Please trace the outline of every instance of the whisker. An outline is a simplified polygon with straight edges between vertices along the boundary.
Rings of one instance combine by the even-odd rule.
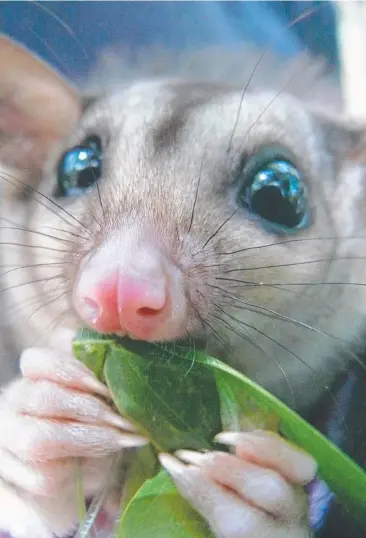
[[[298,360],[311,371],[315,374],[317,374],[316,370],[308,364],[298,355],[286,346],[281,343],[256,327],[246,322],[239,320],[230,314],[226,312],[225,313],[228,317],[234,320],[240,325],[242,325],[253,330],[282,349],[290,354]],[[339,408],[339,404],[337,403],[336,399],[329,386],[325,382],[323,385],[325,389],[331,397],[335,405]],[[344,418],[342,414],[342,421]]]
[[[233,351],[231,346],[229,342],[220,335],[211,325],[207,320],[204,320],[196,308],[191,304],[192,309],[195,311],[196,315],[200,321],[203,328],[208,327],[211,332],[213,335],[220,343],[224,348],[229,350],[230,351],[228,352]]]
[[[239,331],[233,327],[226,321],[221,318],[215,314],[212,313],[208,315],[214,318],[227,327],[235,334],[249,343],[258,350],[262,352],[264,352],[260,346],[255,342],[255,340],[250,337],[246,334]],[[223,310],[218,307],[219,306],[214,304],[216,303],[212,303],[215,307],[223,313],[226,314]]]
[[[52,320],[50,324],[45,327],[43,331],[35,341],[34,340],[33,346],[45,335],[43,334],[47,334],[47,332],[53,329],[56,324],[61,322],[62,317],[63,317],[73,310],[72,309],[71,307],[64,310],[64,311],[59,314]]]
[[[217,319],[223,323],[233,332],[253,345],[254,348],[259,350],[266,358],[273,362],[278,367],[281,372],[286,383],[289,389],[294,407],[296,407],[296,400],[295,395],[291,386],[290,381],[284,369],[280,364],[275,358],[270,356],[267,352],[248,335],[247,334],[243,334],[238,331],[222,318],[217,315]],[[215,307],[219,309],[224,315],[229,316],[226,312],[217,305],[213,303]],[[232,321],[238,322],[234,317]]]
[[[234,216],[238,211],[238,207],[219,227],[209,238],[205,243],[202,248],[201,251],[205,249],[205,248],[209,243],[219,232]]]
[[[260,270],[276,268],[285,267],[305,265],[310,264],[327,262],[331,261],[346,260],[365,260],[366,256],[337,256],[335,257],[321,258],[319,259],[300,262],[296,262],[283,264],[276,264],[264,266],[250,267],[235,269],[224,270],[223,273],[225,274],[237,272],[256,270]]]
[[[325,332],[317,328],[290,317],[285,316],[277,312],[270,309],[242,301],[231,296],[226,297],[230,299],[230,303],[223,304],[223,306],[240,310],[249,311],[262,316],[268,317],[274,320],[279,321],[287,322],[300,327],[304,328],[320,335],[338,342],[342,347],[343,351],[364,370],[366,370],[366,366],[360,358],[353,352],[347,349],[346,345],[353,346],[353,342],[350,341]],[[236,305],[232,300],[234,300],[247,304],[249,306],[244,306]]]
[[[76,43],[84,55],[85,59],[89,61],[89,56],[86,50],[83,46],[81,42],[68,24],[64,21],[56,14],[42,3],[42,4],[37,1],[33,1],[33,4],[48,14],[52,18],[58,22],[64,29],[73,39]]]
[[[265,56],[271,50],[272,44],[264,48],[257,61],[245,86],[242,92],[237,113],[232,131],[230,137],[226,153],[229,154],[230,152],[233,140],[239,121],[243,103],[246,94],[250,84],[261,62]],[[304,19],[310,16],[310,17],[319,10],[319,7],[307,10],[302,13],[288,24],[285,28],[286,31]]]
[[[1,247],[2,246],[9,246],[27,248],[36,248],[44,250],[46,250],[54,252],[66,253],[69,251],[67,250],[59,249],[45,246],[43,245],[38,245],[28,244],[9,242],[0,242]]]
[[[7,317],[11,318],[13,316],[19,314],[23,314],[25,310],[25,307],[29,307],[33,304],[38,304],[41,300],[45,299],[49,296],[50,292],[44,292],[44,291],[42,293],[31,297],[27,300],[22,299],[19,303],[14,305],[8,309],[7,310]]]
[[[66,73],[71,80],[72,77],[72,73],[68,66],[66,62],[63,61],[59,54],[57,54],[54,48],[44,39],[36,32],[30,27],[26,28],[35,38],[39,40],[42,44],[51,54],[59,64]]]
[[[233,288],[241,287],[243,284],[249,288],[252,288],[258,286],[269,288],[277,291],[282,293],[286,293],[290,295],[297,295],[297,291],[283,287],[276,286],[272,286],[271,284],[258,283],[250,281],[247,285],[245,282],[239,281],[237,283],[236,279],[227,279],[231,282],[232,280],[234,284],[230,284],[230,287]],[[214,289],[216,288],[221,290],[223,289],[207,282],[207,286],[211,287]],[[220,280],[221,277],[214,277],[211,278],[215,281]]]
[[[186,329],[186,333],[189,339],[190,343],[190,347],[193,351],[192,359],[190,367],[184,375],[184,377],[187,377],[194,366],[195,362],[196,348],[194,339],[190,334],[187,328]]]
[[[27,189],[30,190],[37,195],[46,200],[54,206],[71,218],[82,227],[89,232],[88,228],[78,219],[68,211],[53,200],[52,199],[36,189],[36,188],[24,182],[20,179],[16,177],[2,171],[0,175],[1,178],[9,183],[15,187],[19,187],[4,176],[7,176],[11,178],[22,185]],[[72,224],[65,219],[64,220],[70,225]],[[56,213],[58,217],[62,218],[60,215]],[[48,209],[51,210],[48,206],[44,206]]]
[[[214,280],[232,282],[242,284],[250,286],[262,286],[265,285],[261,282],[257,281],[253,281],[247,280],[237,279],[222,277],[214,277]]]
[[[234,350],[227,340],[220,335],[207,320],[206,318],[204,321],[204,326],[207,326],[215,337],[228,352],[233,354]]]
[[[195,194],[191,215],[190,222],[188,230],[186,234],[186,238],[188,237],[191,231],[194,219],[195,214],[195,210],[197,202],[199,189],[200,185],[203,167],[204,158],[204,154],[201,160],[200,167],[197,184]]]
[[[52,268],[65,265],[67,264],[64,262],[52,262],[50,263],[42,263],[32,264],[20,266],[13,267],[13,268],[6,271],[0,275],[0,277],[3,277],[8,274],[15,271],[23,269],[39,267],[48,267]]]
[[[69,240],[61,238],[35,230],[30,229],[28,228],[20,227],[0,226],[0,229],[4,230],[8,229],[9,230],[21,231],[46,237],[54,240],[72,244],[76,245],[79,244],[74,241]]]
[[[68,219],[67,219],[62,215],[61,215],[52,207],[50,207],[42,201],[38,199],[34,198],[34,201],[41,205],[43,207],[48,211],[55,215],[60,219],[67,224],[67,225],[72,226]],[[83,239],[87,239],[85,237],[80,234],[80,238],[81,236]],[[90,231],[85,227],[88,233],[89,235],[90,233]]]
[[[56,275],[50,278],[42,278],[29,281],[10,286],[6,288],[2,289],[0,289],[0,293],[3,293],[11,290],[14,289],[28,285],[39,283],[51,280],[64,275],[65,273],[61,275]]]
[[[362,287],[366,286],[366,283],[350,282],[330,282],[326,281],[320,282],[288,282],[276,283],[276,282],[269,284],[265,282],[246,281],[238,279],[233,279],[221,277],[215,277],[215,280],[220,280],[224,281],[242,283],[246,285],[261,286],[281,287],[282,286],[309,286],[342,285],[357,286]]]
[[[333,236],[328,237],[312,238],[301,238],[285,240],[263,245],[258,245],[250,247],[245,247],[234,251],[226,252],[212,252],[219,256],[224,255],[232,255],[248,251],[260,249],[267,248],[280,245],[284,245],[290,243],[302,242],[317,241],[334,241],[335,239],[340,241],[343,240],[357,240],[366,239],[366,237],[360,236],[345,236],[341,237]]]
[[[64,250],[45,246],[43,245],[39,245],[27,244],[8,242],[0,242],[1,247],[2,246],[12,246],[26,248],[37,248],[54,252],[68,253],[68,250]]]
[[[240,305],[231,302],[225,306],[233,307],[233,308],[246,310],[248,307],[252,309],[251,311],[255,311],[259,310],[261,315],[265,313],[270,315],[269,317],[296,325],[331,339],[335,340],[344,345],[346,344],[353,345],[353,342],[343,338],[338,337],[329,333],[323,331],[315,327],[280,313],[267,307],[249,302],[232,295],[226,290],[218,286],[213,287],[224,293],[226,298],[232,301],[233,300]],[[352,356],[356,357],[352,352],[347,352]],[[364,364],[363,368],[366,368]]]
[[[273,104],[283,93],[297,76],[301,73],[300,69],[296,69],[292,76],[291,76],[287,82],[275,96],[274,96],[257,117],[255,121],[250,125],[245,134],[242,140],[241,146],[233,157],[233,161],[236,156],[241,154],[245,143],[250,133],[255,126]],[[300,66],[302,71],[303,67]]]
[[[73,236],[78,239],[85,239],[83,235],[77,234],[76,233],[69,230],[64,229],[50,226],[42,226],[42,228],[57,231],[63,233],[69,234],[69,235]]]
[[[247,288],[252,288],[258,286],[259,286],[272,289],[282,293],[286,293],[290,295],[297,295],[297,291],[290,289],[284,288],[286,287],[273,286],[270,284],[259,283],[253,282],[251,282],[247,285],[244,283],[244,287],[245,286],[249,287]],[[236,279],[229,279],[227,280],[234,281],[234,284],[231,284],[231,287],[242,287],[243,283],[242,281],[236,281]],[[212,284],[207,283],[206,285],[214,289],[216,288],[221,290],[223,289]],[[220,279],[220,277],[212,277],[215,281]]]
[[[265,48],[259,57],[243,90],[241,95],[238,109],[234,124],[229,140],[228,146],[226,152],[227,156],[230,153],[233,140],[239,121],[241,113],[243,102],[248,89],[251,82],[256,72],[256,71],[264,57],[268,52],[269,48]]]
[[[42,286],[43,291],[45,287],[50,281],[56,280],[60,280],[59,279],[67,276],[67,274],[65,271],[64,273],[47,278],[47,279]],[[60,282],[62,283],[68,280],[67,279],[66,277],[65,279]],[[55,290],[51,290],[49,291],[53,291]],[[57,287],[56,288],[57,290]]]
[[[21,225],[17,222],[11,220],[11,219],[1,216],[0,215],[0,220],[4,221],[5,222],[14,226],[18,226]]]
[[[64,296],[70,291],[68,290],[67,290],[63,292],[55,298],[53,298],[46,302],[41,305],[28,316],[27,321],[28,321],[38,312],[44,308],[55,302],[60,299]]]
[[[66,282],[69,282],[69,278],[66,278],[60,282],[52,291],[54,291],[60,288],[60,286]]]
[[[178,227],[179,226],[175,225],[175,229],[176,235],[178,239],[179,244],[181,244],[182,243]]]
[[[256,346],[256,342],[249,337],[246,340],[254,346]],[[205,299],[205,297],[203,293],[200,290],[196,289],[196,292],[199,294]],[[212,302],[212,303],[215,307],[219,309],[219,308],[216,304]],[[212,317],[217,317],[212,313],[209,315]],[[239,334],[239,336],[244,337],[245,337],[245,335]],[[228,323],[224,321],[222,322],[227,325],[228,325]],[[231,330],[235,331],[234,330],[231,326]],[[238,334],[237,332],[236,334]]]
[[[100,205],[102,212],[104,222],[105,220],[105,210],[102,202],[100,190],[99,183],[100,182],[96,179],[95,179],[97,192],[98,193],[98,197]],[[95,177],[94,171],[92,168],[92,172],[94,176],[94,179]],[[97,220],[97,224],[98,223],[100,227],[100,225]]]
[[[277,287],[286,286],[314,286],[337,285],[342,286],[346,285],[348,286],[365,287],[366,285],[365,283],[353,282],[333,282],[324,281],[320,282],[300,283],[274,283],[270,285]],[[259,285],[267,285],[264,283]]]

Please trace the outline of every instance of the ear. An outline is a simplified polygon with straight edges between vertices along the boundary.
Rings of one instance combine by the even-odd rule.
[[[61,76],[22,46],[0,34],[0,164],[24,171],[28,174],[32,174],[41,169],[44,161],[47,156],[74,127],[79,119],[82,111],[81,101],[75,89],[65,82]]]
[[[328,149],[329,153],[333,156],[336,164],[340,167],[344,166],[346,163],[361,166],[366,166],[366,120],[357,121],[341,114],[333,114],[318,110],[312,111],[319,125],[324,137],[325,145]]]

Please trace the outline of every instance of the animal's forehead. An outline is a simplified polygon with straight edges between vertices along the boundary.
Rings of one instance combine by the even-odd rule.
[[[183,83],[178,81],[141,82],[97,100],[85,113],[78,136],[82,136],[86,132],[102,132],[110,141],[110,152],[106,156],[110,162],[117,158],[119,167],[121,154],[127,158],[132,167],[143,159],[150,162],[171,157],[182,161],[182,166],[188,155],[192,163],[198,166],[203,156],[215,166],[224,160],[229,146],[239,159],[242,153],[251,154],[268,145],[280,145],[292,152],[304,169],[312,176],[318,164],[319,146],[312,119],[298,101],[289,96],[268,92],[252,94],[241,89],[201,83]]]
[[[126,135],[138,129],[142,134],[147,131],[156,130],[157,136],[164,131],[172,130],[172,123],[178,130],[178,125],[183,129],[188,126],[191,131],[210,131],[211,138],[230,136],[235,124],[239,135],[250,127],[252,132],[258,136],[272,132],[275,138],[283,132],[290,132],[289,140],[293,138],[293,133],[301,131],[302,136],[307,136],[307,132],[299,128],[299,122],[309,129],[309,117],[298,101],[288,95],[271,92],[252,93],[229,87],[200,83],[185,83],[177,81],[143,82],[117,91],[96,101],[86,115],[83,121],[84,128],[88,129],[102,125],[108,125],[111,131],[123,130]]]

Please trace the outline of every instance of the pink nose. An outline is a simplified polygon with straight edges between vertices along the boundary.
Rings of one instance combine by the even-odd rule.
[[[77,297],[76,306],[79,313],[86,323],[100,332],[127,334],[136,338],[148,340],[159,332],[159,328],[169,316],[170,308],[170,303],[167,291],[167,284],[163,274],[158,278],[150,280],[134,278],[125,274],[118,269],[112,274],[105,276],[95,286],[88,286],[88,291],[81,294]]]

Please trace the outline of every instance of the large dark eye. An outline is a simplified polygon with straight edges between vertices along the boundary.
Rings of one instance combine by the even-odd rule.
[[[254,168],[245,178],[245,183],[239,193],[239,201],[252,212],[256,214],[275,226],[279,232],[286,232],[295,231],[305,227],[309,223],[310,211],[306,187],[300,172],[290,161],[279,158],[273,158],[273,160],[267,161],[262,166]]]
[[[92,187],[95,182],[100,178],[102,172],[101,167],[102,150],[100,137],[96,136],[89,136],[79,145],[65,152],[59,162],[57,174],[58,192],[59,196],[72,196],[79,195]]]

